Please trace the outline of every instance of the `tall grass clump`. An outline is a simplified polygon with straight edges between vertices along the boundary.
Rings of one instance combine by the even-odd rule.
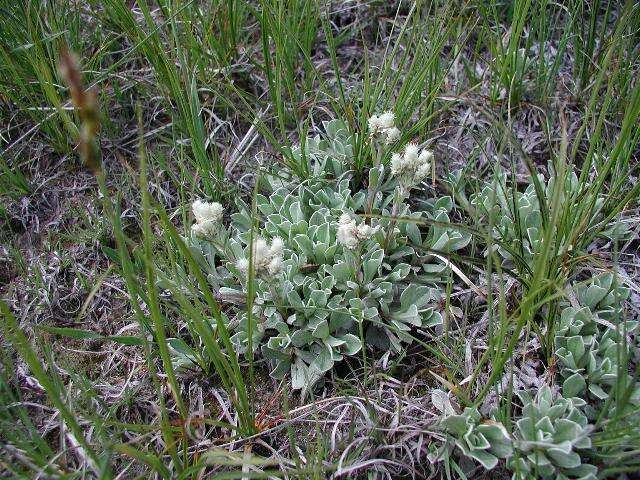
[[[77,120],[66,102],[66,95],[61,87],[63,83],[58,74],[57,69],[63,47],[68,44],[79,46],[80,22],[77,9],[68,1],[56,6],[53,1],[39,2],[30,1],[3,6],[3,20],[0,29],[0,53],[2,60],[0,90],[4,98],[2,110],[7,119],[14,113],[19,113],[19,118],[29,118],[36,127],[33,131],[37,130],[45,135],[53,148],[62,153],[69,151],[72,145],[69,139],[74,139],[77,134]]]

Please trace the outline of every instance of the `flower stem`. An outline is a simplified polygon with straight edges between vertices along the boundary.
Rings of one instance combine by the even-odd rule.
[[[373,208],[374,199],[376,191],[377,185],[374,185],[370,182],[368,186],[367,203],[367,209],[366,214],[371,215]],[[378,169],[381,162],[382,154],[382,148],[380,145],[376,145],[375,150],[373,165],[372,169]],[[367,221],[371,224],[372,220],[370,216],[369,218],[364,220]]]
[[[390,222],[384,242],[383,249],[386,250],[389,243],[394,230],[399,212],[400,206],[405,195],[401,191],[401,187],[396,188],[396,194],[394,202],[391,213],[391,218]]]

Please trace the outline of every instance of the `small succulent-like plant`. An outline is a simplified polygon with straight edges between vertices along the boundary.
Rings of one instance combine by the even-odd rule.
[[[588,285],[575,285],[579,303],[586,306],[579,308],[570,306],[563,309],[555,334],[555,347],[560,367],[560,373],[563,379],[563,389],[566,396],[581,396],[587,393],[595,400],[606,400],[609,396],[609,390],[619,382],[621,374],[625,376],[629,382],[633,381],[630,376],[620,369],[621,360],[628,357],[630,341],[627,336],[637,330],[637,322],[619,320],[619,302],[630,294],[627,288],[615,285],[613,273],[594,278]]]
[[[356,355],[363,347],[362,343],[396,352],[412,340],[414,331],[438,325],[443,321],[437,306],[442,294],[436,282],[442,279],[447,267],[430,252],[453,252],[468,244],[470,237],[453,228],[443,227],[454,204],[448,197],[425,201],[420,211],[412,211],[406,201],[411,189],[417,186],[423,175],[415,173],[411,180],[393,173],[380,162],[370,176],[368,189],[356,188],[346,164],[353,154],[353,141],[341,121],[326,123],[327,137],[310,139],[291,153],[309,159],[313,175],[304,181],[281,175],[268,175],[271,191],[255,196],[256,217],[250,206],[238,199],[231,227],[194,228],[190,241],[195,256],[208,274],[209,280],[223,301],[231,305],[226,311],[233,334],[232,341],[239,352],[245,352],[251,343],[271,363],[273,376],[279,378],[290,373],[293,389],[308,389],[345,357]],[[249,320],[245,306],[249,294],[253,294],[252,339],[249,343]],[[424,220],[435,220],[435,225],[423,227]],[[382,132],[391,127],[387,117]],[[432,156],[424,154],[421,165]]]
[[[465,457],[478,461],[487,470],[493,469],[498,463],[499,459],[509,458],[513,452],[512,441],[506,429],[501,423],[488,419],[483,419],[477,409],[466,408],[462,414],[447,414],[440,422],[440,426],[450,440],[442,446],[440,450],[430,453],[429,457],[432,462],[443,459],[442,449],[449,449],[453,443]]]
[[[585,402],[579,399],[553,395],[550,388],[545,386],[538,391],[533,398],[529,392],[517,392],[523,404],[521,417],[516,423],[514,445],[517,453],[509,462],[509,467],[514,473],[514,479],[522,480],[534,478],[551,479],[570,479],[595,480],[597,472],[596,466],[582,463],[578,450],[588,448],[592,445],[589,435],[592,428],[588,423],[586,416],[579,409]]]
[[[529,185],[525,192],[520,192],[507,185],[506,174],[497,177],[495,182],[486,185],[480,193],[472,197],[471,202],[480,212],[484,217],[492,219],[494,224],[493,231],[494,238],[500,242],[495,248],[508,265],[513,263],[514,255],[521,257],[523,261],[529,264],[533,263],[533,256],[541,239],[541,216],[539,203],[533,185]],[[527,235],[521,236],[518,231],[524,231]]]
[[[635,234],[632,221],[629,219],[624,219],[620,214],[608,224],[606,229],[602,233],[601,235],[610,240],[615,241],[627,241],[633,239]]]
[[[471,203],[485,220],[493,225],[493,237],[496,242],[494,248],[503,259],[505,265],[518,267],[523,263],[531,267],[533,263],[536,252],[540,252],[543,239],[543,213],[534,184],[530,183],[522,193],[509,181],[505,172],[496,176],[494,180],[486,184],[482,191],[471,197]],[[564,180],[564,197],[576,196],[580,190],[580,183],[575,172],[571,172]],[[553,175],[547,180],[540,174],[538,178],[543,187],[543,193],[547,199],[552,198],[557,178]],[[562,251],[571,251],[573,247],[568,239],[561,238],[556,240]],[[450,177],[450,184],[460,183],[460,179]],[[595,213],[602,202],[599,200],[594,208]]]
[[[599,316],[608,320],[617,321],[616,316],[619,316],[620,306],[630,296],[630,290],[622,284],[617,274],[613,272],[608,272],[601,275],[593,277],[587,284],[576,284],[575,289],[580,305],[588,307]]]

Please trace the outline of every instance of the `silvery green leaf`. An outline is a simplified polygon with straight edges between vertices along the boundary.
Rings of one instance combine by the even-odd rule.
[[[268,219],[269,223],[275,227],[275,232],[269,232],[273,235],[278,234],[284,237],[289,238],[291,235],[292,229],[292,225],[291,221],[282,216],[278,214],[272,214],[274,215],[269,215]],[[248,228],[251,229],[250,225]]]
[[[586,382],[581,373],[575,373],[566,379],[563,383],[562,389],[564,397],[576,397],[581,395],[584,391],[586,387]]]
[[[441,422],[442,427],[448,432],[460,438],[466,434],[470,428],[467,417],[463,415],[451,415],[444,418]]]
[[[324,277],[321,282],[321,287],[329,292],[335,285],[335,278],[331,275],[327,275],[329,276]]]
[[[368,259],[364,261],[362,266],[363,272],[363,279],[365,283],[371,282],[377,273],[382,263],[384,256],[384,250],[378,249],[371,253]]]
[[[401,263],[396,265],[390,274],[388,275],[388,279],[397,281],[406,278],[411,270],[411,267],[405,263]]]
[[[328,347],[335,348],[340,347],[345,344],[345,340],[338,338],[334,337],[330,335],[325,340],[324,338],[323,343]]]
[[[289,324],[295,324],[296,314],[293,314],[288,318],[286,324],[284,321],[280,321],[276,322],[273,328],[277,330],[279,334],[284,335],[288,335],[290,331],[289,326]]]
[[[325,244],[329,244],[330,242],[330,227],[329,223],[324,223],[320,224],[316,234],[316,239],[320,242],[324,243]]]
[[[326,307],[328,299],[328,294],[323,290],[312,290],[310,296],[310,300],[314,306],[319,307]]]
[[[349,289],[356,290],[359,286],[360,285],[356,282],[351,280],[346,281],[346,285]]]
[[[450,239],[450,238],[447,232],[443,232],[432,245],[431,249],[437,251],[446,251],[446,246]]]
[[[424,327],[433,327],[438,325],[442,325],[443,319],[441,313],[432,309],[431,309],[422,314],[424,315],[422,325]]]
[[[463,437],[466,443],[471,450],[477,450],[479,449],[484,450],[489,449],[491,445],[484,435],[479,432],[479,426],[475,426],[466,433]]]
[[[408,323],[418,327],[422,325],[420,313],[419,315],[417,305],[410,305],[408,309],[404,311],[396,312],[392,312],[391,315],[394,324],[399,326],[402,330],[406,330],[407,327],[401,324]]]
[[[435,210],[436,209],[440,209],[449,212],[453,209],[453,201],[451,197],[449,196],[444,196],[437,199],[434,205]]]
[[[600,385],[595,384],[591,383],[588,387],[589,392],[597,398],[601,400],[606,400],[609,396]]]
[[[536,439],[536,430],[533,419],[527,416],[516,421],[517,427],[524,440],[532,441]]]
[[[197,352],[189,346],[182,339],[176,338],[169,338],[166,340],[173,358],[178,363],[181,368],[187,368],[202,364],[202,360]]]
[[[369,187],[373,189],[375,189],[378,187],[380,178],[383,174],[384,170],[384,165],[380,165],[376,168],[370,168],[369,173]]]
[[[231,215],[232,222],[239,228],[245,230],[249,230],[252,226],[252,222],[250,217],[241,213],[235,213]]]
[[[362,299],[354,296],[355,297],[349,297],[348,302],[350,309],[350,310],[361,311],[365,308],[365,305]]]
[[[405,223],[405,231],[408,238],[412,244],[417,245],[422,245],[422,237],[418,225],[415,223],[409,221]]]
[[[587,464],[583,464],[571,470],[572,480],[595,480],[598,478],[597,475],[598,470],[596,466]]]
[[[315,210],[314,212],[311,216],[309,222],[309,224],[310,228],[314,226],[318,226],[324,223],[325,223],[326,209]]]
[[[489,423],[481,424],[476,427],[476,430],[484,436],[488,441],[490,445],[490,449],[491,453],[499,458],[507,458],[513,454],[513,449],[512,442],[505,428],[502,424],[496,422],[494,423]]]
[[[199,244],[194,246],[194,241],[186,241],[186,239],[182,240],[189,246],[189,250],[192,255],[194,259],[198,264],[202,270],[206,271],[210,271],[211,267],[209,262],[208,262],[203,254],[203,243],[198,240]]]
[[[420,308],[428,303],[430,299],[430,288],[425,286],[421,286],[414,284],[409,284],[403,291],[400,297],[401,308],[406,309],[413,304],[416,308]]]
[[[337,249],[337,245],[330,245],[323,243],[317,243],[314,245],[313,256],[318,262],[329,262],[333,258],[335,254]]]
[[[322,320],[312,327],[312,333],[314,337],[321,339],[326,339],[329,335],[329,330],[328,323],[326,320]]]
[[[410,246],[402,246],[398,248],[393,249],[392,253],[388,258],[392,261],[396,261],[402,258],[410,256],[415,254],[415,249]]]
[[[583,338],[579,336],[575,336],[567,339],[567,348],[572,354],[574,359],[579,359],[583,356],[586,351]]]
[[[341,133],[346,130],[346,125],[340,119],[335,119],[330,121],[323,121],[323,127],[328,138],[335,138]]]
[[[379,320],[379,317],[378,310],[375,306],[371,306],[364,309],[362,312],[364,319],[371,320]]]
[[[312,376],[307,366],[301,358],[296,358],[295,362],[291,364],[291,377],[292,389],[296,390],[299,389],[306,389],[310,383]]]
[[[355,211],[356,210],[361,210],[364,205],[366,199],[366,195],[365,192],[361,191],[351,196],[351,209]]]
[[[290,343],[290,339],[286,336],[276,336],[269,338],[266,345],[269,349],[274,350],[282,350],[287,349]]]
[[[294,346],[299,348],[311,343],[314,341],[314,337],[309,330],[300,329],[295,331],[291,336],[291,341]]]
[[[256,194],[256,205],[258,209],[262,214],[266,215],[270,215],[276,211],[269,200],[265,196],[261,194]]]
[[[294,308],[298,308],[300,309],[304,307],[304,305],[300,296],[294,289],[287,294],[287,299],[290,305]]]
[[[440,389],[434,389],[431,394],[431,399],[433,406],[446,416],[454,415],[455,411],[452,405],[449,397],[447,393]]]
[[[434,215],[434,220],[439,223],[431,225],[431,239],[434,240],[438,239],[441,235],[447,232],[447,228],[439,224],[445,224],[450,223],[450,219],[446,212],[440,210]]]
[[[582,427],[578,424],[568,419],[562,418],[555,421],[555,433],[553,439],[557,442],[564,442],[568,441],[572,443],[576,441],[579,437],[582,431]]]
[[[554,404],[546,405],[541,401],[539,404],[539,407],[541,414],[549,417],[554,420],[558,418],[566,413],[569,407],[569,405],[563,400]]]
[[[467,456],[473,458],[483,465],[486,470],[494,469],[498,462],[498,459],[493,455],[483,450],[473,450],[468,452]]]
[[[310,366],[315,369],[319,372],[324,373],[328,371],[333,367],[334,361],[333,361],[330,348],[325,347],[321,349],[318,355],[314,361]]]
[[[246,302],[246,294],[241,290],[225,287],[220,287],[218,292],[223,301],[223,302],[232,304],[237,305],[244,305]]]
[[[362,343],[358,337],[352,334],[345,334],[342,338],[345,342],[345,347],[343,350],[344,353],[349,356],[352,356],[359,352],[362,347]]]
[[[562,468],[566,468],[570,469],[575,468],[581,464],[580,456],[576,452],[571,452],[567,453],[559,449],[550,448],[546,451],[546,455],[558,466]]]
[[[606,289],[594,284],[591,285],[585,290],[583,300],[588,307],[592,308],[596,307],[599,302],[603,300],[608,293]]]
[[[422,265],[423,270],[427,273],[429,274],[436,275],[442,274],[447,268],[445,264],[429,264],[427,263]]]
[[[469,234],[464,234],[457,231],[451,231],[450,234],[450,240],[448,246],[448,251],[456,251],[461,249],[465,247],[470,243],[472,236]]]

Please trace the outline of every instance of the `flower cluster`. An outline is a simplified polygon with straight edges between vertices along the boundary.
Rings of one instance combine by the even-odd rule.
[[[425,179],[431,170],[431,165],[433,158],[433,152],[424,149],[420,152],[417,145],[413,143],[406,144],[404,154],[396,153],[393,154],[391,160],[391,172],[399,181],[404,190],[407,191]]]
[[[389,145],[399,139],[401,132],[395,125],[395,116],[393,112],[387,111],[380,115],[374,115],[368,119],[368,123],[370,135],[373,138],[377,136],[383,136],[385,144]]]
[[[370,238],[377,232],[378,227],[372,227],[364,223],[357,225],[355,220],[347,213],[343,213],[338,222],[338,227],[336,235],[337,241],[349,249],[354,249],[356,248]]]
[[[256,275],[276,275],[282,271],[283,263],[283,255],[284,241],[279,237],[275,237],[272,241],[270,247],[263,238],[256,239],[253,245],[253,262]],[[237,262],[236,266],[243,274],[247,275],[249,270],[250,264],[248,258],[242,258]]]
[[[221,204],[216,202],[205,202],[197,199],[192,205],[192,209],[196,222],[196,223],[192,225],[192,231],[196,236],[205,237],[213,235],[217,227],[222,220],[223,208]]]

